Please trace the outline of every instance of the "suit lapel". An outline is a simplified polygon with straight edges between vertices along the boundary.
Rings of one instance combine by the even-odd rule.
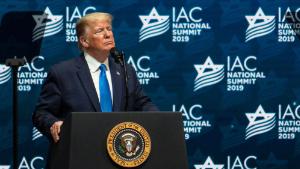
[[[95,87],[93,83],[93,81],[87,64],[84,58],[84,56],[82,56],[78,59],[78,63],[77,65],[78,69],[77,73],[81,83],[87,94],[94,108],[97,112],[100,112],[100,105]]]
[[[122,79],[122,77],[123,77],[121,73],[122,73],[120,65],[116,64],[112,58],[110,56],[109,59],[109,64],[112,81],[113,89],[113,111],[120,111],[121,109],[121,105],[123,93],[122,86],[123,88],[124,83]]]

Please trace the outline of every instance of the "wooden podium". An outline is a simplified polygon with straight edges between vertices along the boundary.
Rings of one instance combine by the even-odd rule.
[[[118,124],[126,122],[132,122],[141,125],[149,134],[151,141],[151,151],[146,161],[140,165],[133,168],[154,169],[188,169],[188,166],[186,148],[184,137],[182,117],[181,113],[173,112],[113,112],[109,113],[97,112],[76,112],[67,117],[63,124],[60,136],[61,137],[59,142],[51,145],[51,150],[49,156],[49,165],[51,169],[108,169],[127,168],[116,164],[109,155],[107,148],[107,138],[111,130]]]

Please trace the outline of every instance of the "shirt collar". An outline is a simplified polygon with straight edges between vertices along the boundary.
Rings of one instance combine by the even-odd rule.
[[[105,64],[108,71],[109,69],[108,58],[102,63],[97,60],[92,56],[85,52],[84,51],[84,55],[87,62],[89,68],[92,73],[93,73],[99,70],[99,68],[101,64]]]

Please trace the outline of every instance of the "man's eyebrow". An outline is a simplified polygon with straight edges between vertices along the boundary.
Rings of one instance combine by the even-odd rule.
[[[107,28],[111,28],[113,26],[98,26],[100,27],[96,27],[96,29],[102,29]]]
[[[97,27],[96,29],[95,27],[95,31],[103,30],[105,28],[101,27]]]

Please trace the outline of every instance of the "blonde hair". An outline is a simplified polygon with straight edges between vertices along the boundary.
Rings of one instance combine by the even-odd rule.
[[[93,13],[87,14],[77,21],[76,26],[76,32],[77,36],[78,44],[79,49],[82,50],[83,48],[80,41],[80,37],[84,35],[86,30],[86,29],[91,21],[96,20],[100,20],[107,21],[111,26],[113,18],[111,14],[107,13],[99,12],[95,12]]]

